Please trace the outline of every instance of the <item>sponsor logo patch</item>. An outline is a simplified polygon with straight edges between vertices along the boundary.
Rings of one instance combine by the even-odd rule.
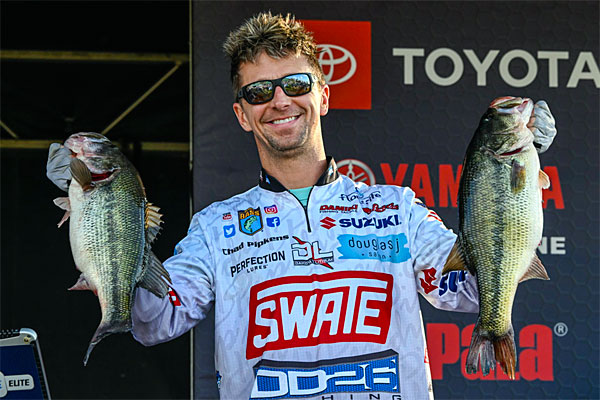
[[[463,270],[461,271],[451,271],[450,273],[443,275],[440,281],[439,292],[438,291],[439,296],[442,296],[449,291],[453,293],[457,293],[460,288],[467,278],[468,272]]]
[[[381,205],[381,206],[376,203],[373,204],[372,207],[364,207],[362,208],[365,213],[370,214],[373,212],[381,213],[387,210],[398,210],[399,206],[393,202],[386,205]]]
[[[275,204],[273,205],[264,207],[264,210],[266,214],[273,214],[278,213],[278,209],[276,205]]]
[[[320,208],[320,213],[349,213],[356,212],[358,209],[358,205],[356,204],[352,206],[329,205],[321,205]]]
[[[321,226],[329,230],[330,229],[335,226],[336,226],[335,221],[335,220],[329,217],[326,217],[320,220],[321,224]]]
[[[385,229],[391,226],[397,226],[401,225],[398,215],[391,215],[385,218],[381,217],[373,217],[369,218],[365,217],[361,218],[344,218],[339,220],[340,227],[346,228],[350,228],[350,227],[358,229],[369,228],[381,229]]]
[[[267,226],[272,227],[276,227],[280,225],[280,218],[278,217],[267,217],[266,220]]]
[[[327,263],[334,261],[333,251],[323,252],[320,247],[318,241],[315,241],[311,243],[306,242],[294,236],[292,238],[298,242],[291,245],[294,265],[299,266],[304,266],[314,264],[322,265],[330,269],[334,269]]]
[[[232,216],[230,212],[226,213],[224,213],[222,219],[225,220],[231,220],[232,218]]]
[[[181,305],[180,299],[178,297],[176,292],[171,288],[170,287],[167,293],[168,293],[170,302],[176,307]]]
[[[435,279],[435,275],[437,271],[434,267],[430,267],[430,268],[425,269],[422,271],[424,275],[424,278],[420,278],[419,277],[421,286],[426,294],[427,294],[439,287],[435,285],[434,286],[433,282]]]
[[[260,256],[249,257],[240,261],[240,262],[235,265],[230,266],[231,278],[242,271],[249,273],[262,269],[266,269],[269,263],[279,261],[285,261],[285,251],[277,251]]]
[[[403,262],[411,258],[409,250],[406,246],[407,242],[406,235],[402,233],[393,235],[379,236],[373,234],[367,235],[341,235],[337,237],[341,246],[336,249],[342,254],[341,259],[372,259],[396,263]]]
[[[281,399],[311,396],[320,396],[330,393],[383,392],[400,393],[399,385],[398,354],[392,350],[388,351],[360,356],[327,360],[316,362],[285,362],[266,360],[262,360],[254,366],[255,380],[250,399]]]
[[[235,225],[225,225],[224,227],[223,225],[224,237],[226,238],[230,238],[234,236],[236,234]]]
[[[262,218],[260,208],[255,209],[251,207],[245,210],[238,211],[239,227],[241,232],[247,235],[253,235],[262,230],[263,228],[262,222]]]
[[[258,358],[266,351],[311,346],[324,343],[363,342],[384,344],[387,339],[391,316],[393,278],[390,274],[368,271],[340,271],[318,275],[283,277],[259,283],[251,288],[250,293],[248,334],[246,352],[246,359]]]
[[[355,191],[348,194],[341,194],[339,199],[351,202],[358,199],[361,204],[365,206],[369,204],[378,198],[381,198],[381,191],[375,191],[367,195],[361,192],[356,188]]]

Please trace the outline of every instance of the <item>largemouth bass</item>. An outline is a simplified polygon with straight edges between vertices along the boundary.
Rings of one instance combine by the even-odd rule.
[[[68,290],[91,290],[97,295],[101,307],[102,319],[92,338],[84,359],[85,366],[93,347],[111,333],[131,331],[131,310],[137,286],[143,286],[162,299],[169,289],[165,280],[171,281],[169,275],[149,247],[160,230],[161,221],[158,207],[148,203],[142,181],[136,170],[115,145],[102,135],[95,133],[79,133],[70,136],[63,146],[70,151],[70,159],[60,160],[63,165],[69,162],[72,179],[68,189],[68,197],[54,199],[55,204],[67,212],[59,223],[59,228],[70,216],[69,229],[70,242],[75,265],[82,272],[77,282]]]
[[[515,376],[516,352],[511,316],[514,297],[519,283],[530,278],[549,279],[545,269],[535,252],[542,235],[543,221],[541,189],[549,187],[549,178],[540,168],[538,155],[533,144],[533,133],[526,127],[534,107],[531,99],[515,97],[500,97],[493,101],[482,118],[466,152],[459,188],[459,228],[458,237],[442,273],[454,270],[467,269],[477,277],[480,312],[473,332],[466,364],[466,372],[473,373],[477,372],[479,361],[484,376],[499,363],[502,369],[512,380]]]

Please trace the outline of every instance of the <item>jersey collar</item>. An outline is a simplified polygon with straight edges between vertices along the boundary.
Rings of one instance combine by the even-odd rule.
[[[338,170],[335,161],[332,156],[327,156],[326,160],[328,164],[328,166],[324,173],[321,175],[315,184],[316,186],[320,186],[328,184],[336,180],[339,176]],[[262,167],[261,170],[259,180],[259,186],[264,189],[275,192],[282,192],[287,190],[283,185],[272,176],[268,174]]]

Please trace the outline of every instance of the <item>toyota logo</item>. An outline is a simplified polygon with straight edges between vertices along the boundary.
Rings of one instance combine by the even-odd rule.
[[[324,70],[327,65],[329,68],[327,74],[325,74],[325,79],[329,85],[333,85],[340,84],[349,80],[355,74],[357,64],[354,55],[349,51],[343,47],[331,44],[323,44],[318,45],[319,57],[319,62]],[[347,73],[342,77],[332,81],[336,65],[344,64],[348,62],[350,63],[350,67]]]

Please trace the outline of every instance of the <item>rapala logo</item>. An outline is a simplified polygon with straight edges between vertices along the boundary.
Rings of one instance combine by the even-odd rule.
[[[382,344],[386,342],[391,317],[393,277],[389,274],[367,271],[342,271],[319,275],[284,277],[260,283],[250,289],[250,309],[246,359],[260,357],[265,351],[318,345],[322,343],[367,342]]]
[[[415,193],[417,197],[423,199],[427,207],[457,207],[457,202],[460,178],[462,170],[462,165],[458,165],[455,169],[451,164],[439,164],[437,167],[437,175],[434,175],[434,179],[433,184],[429,167],[427,164],[415,164],[411,169],[412,175],[406,180],[409,169],[409,164],[402,163],[398,165],[394,174],[390,164],[381,162],[380,167],[386,184],[401,186],[410,186]],[[551,203],[555,209],[565,209],[561,186],[557,167],[553,166],[545,166],[543,169],[548,176],[551,184],[550,188],[542,190],[543,200],[543,207],[546,208]],[[435,194],[434,188],[437,188],[437,203]]]
[[[338,163],[338,172],[350,178],[355,182],[362,182],[370,186],[376,184],[375,176],[372,170],[368,165],[361,161],[354,159],[344,159]]]
[[[537,61],[542,60],[542,68],[546,67],[548,74],[547,88],[555,88],[561,86],[569,88],[577,88],[581,81],[591,80],[596,88],[600,88],[600,70],[593,53],[589,51],[581,51],[577,53],[566,51],[537,51],[537,58],[527,50],[519,49],[510,50],[500,56],[500,50],[488,50],[485,55],[480,51],[481,57],[471,49],[462,49],[463,56],[459,51],[448,48],[441,48],[435,49],[425,56],[425,48],[392,48],[392,56],[402,57],[404,76],[403,84],[413,86],[415,66],[420,69],[424,68],[426,75],[430,81],[440,86],[450,86],[462,79],[464,71],[464,57],[466,57],[468,64],[476,73],[476,86],[487,86],[488,71],[498,74],[507,85],[519,88],[529,86],[537,79],[539,66]],[[449,60],[452,65],[452,72],[447,76],[440,76],[436,70],[436,63],[441,57]],[[510,69],[510,64],[515,60],[526,65],[526,72],[524,76],[518,77],[513,76]],[[570,70],[568,81],[559,83],[559,65]],[[571,60],[575,58],[574,54],[577,54],[574,66]],[[499,57],[497,65],[492,66]],[[421,57],[426,57],[423,64]],[[568,60],[560,63],[559,60]]]
[[[329,230],[330,229],[335,226],[336,226],[335,221],[335,220],[329,217],[326,217],[320,220],[321,224],[321,226]]]
[[[294,263],[294,265],[301,266],[305,266],[313,264],[317,264],[322,265],[330,269],[334,269],[327,263],[334,261],[334,257],[333,252],[329,251],[327,252],[323,252],[320,247],[318,241],[315,241],[311,243],[306,242],[294,236],[293,239],[297,241],[297,243],[292,243],[292,252]]]
[[[458,325],[443,323],[428,323],[427,328],[427,342],[432,378],[438,380],[443,378],[443,369],[446,364],[454,365],[460,361],[460,371],[467,380],[510,380],[498,364],[487,376],[483,376],[481,370],[474,374],[467,374],[464,370],[474,324],[468,325],[460,331]],[[517,336],[515,333],[515,340],[517,344],[517,371],[515,375],[515,380],[523,379],[529,381],[539,380],[544,381],[553,381],[553,356],[552,329],[544,325],[538,324],[532,324],[522,328]]]
[[[335,87],[335,96],[330,97],[330,109],[371,109],[371,22],[365,21],[301,20],[307,30],[313,33],[318,48],[319,60],[328,84]]]

